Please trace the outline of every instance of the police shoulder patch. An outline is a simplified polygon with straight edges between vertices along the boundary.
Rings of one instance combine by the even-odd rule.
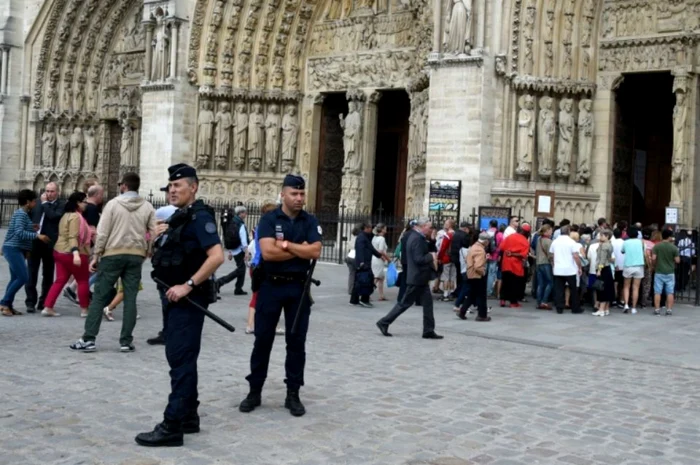
[[[323,228],[319,225],[317,226],[317,230],[319,234],[320,235],[322,235],[323,234],[322,229]]]
[[[205,229],[207,233],[212,234],[216,233],[217,229],[216,224],[213,222],[209,222],[205,224]]]

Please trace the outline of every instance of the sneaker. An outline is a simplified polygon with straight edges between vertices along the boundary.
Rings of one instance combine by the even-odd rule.
[[[605,312],[605,316],[609,316],[610,314],[609,310],[606,310]]]
[[[96,345],[94,341],[85,341],[81,338],[71,345],[70,344],[70,349],[85,352],[94,352],[96,349]]]
[[[47,317],[59,317],[62,315],[52,310],[44,309],[41,311],[41,315]]]
[[[284,335],[285,333],[285,329],[278,327],[275,332],[277,336],[278,335]]]
[[[625,313],[625,314],[629,313],[629,309],[630,310],[628,305],[624,305],[623,309],[623,313]]]
[[[159,332],[159,333],[156,337],[147,339],[148,340],[146,342],[150,345],[163,345],[165,344],[165,340],[164,336],[162,332]]]
[[[638,312],[636,308],[632,308],[631,310],[631,314],[637,314]]]
[[[667,309],[665,313],[667,315],[665,316],[670,316],[672,315],[672,311],[671,309]]]
[[[657,316],[661,316],[661,312],[658,308],[654,310],[654,315]]]
[[[126,353],[127,352],[133,352],[135,351],[135,347],[133,344],[130,344],[126,345],[121,345],[120,350],[120,352]]]
[[[69,288],[65,288],[63,291],[63,296],[70,301],[75,304],[78,305],[79,303],[77,295],[73,290]]]
[[[374,306],[370,303],[360,302],[359,305],[365,308],[373,308]]]
[[[603,311],[598,310],[598,311],[592,313],[593,316],[603,317],[605,316],[605,312]]]

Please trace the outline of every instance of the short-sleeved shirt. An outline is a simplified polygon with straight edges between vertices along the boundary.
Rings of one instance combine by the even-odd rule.
[[[556,276],[573,276],[578,274],[578,267],[574,258],[574,254],[581,252],[581,245],[573,240],[567,235],[561,235],[556,239],[552,241],[549,252],[554,255],[554,259],[553,274]]]
[[[665,241],[655,245],[652,252],[656,257],[656,265],[655,272],[658,274],[664,274],[666,275],[675,273],[675,258],[679,256],[679,249],[672,243]]]
[[[89,226],[97,227],[100,219],[100,211],[99,207],[93,204],[88,203],[85,208],[83,212],[83,216]]]
[[[641,239],[627,239],[622,246],[622,252],[624,255],[624,268],[645,266],[644,253],[644,246]]]
[[[258,224],[257,233],[258,240],[269,238],[299,244],[306,242],[310,244],[322,241],[322,231],[315,216],[309,214],[302,210],[295,218],[291,218],[284,213],[281,207],[263,216]],[[295,257],[289,260],[278,262],[264,261],[265,272],[272,274],[287,274],[306,273],[310,266],[310,261]]]
[[[622,249],[624,244],[624,240],[620,238],[614,238],[610,240],[613,247],[614,256],[615,260],[615,268],[618,270],[622,270],[624,266],[625,260],[625,256],[622,251]]]
[[[195,218],[186,225],[182,230],[180,238],[186,250],[202,249],[206,251],[212,247],[221,243],[215,219],[208,211],[200,211],[195,214]]]

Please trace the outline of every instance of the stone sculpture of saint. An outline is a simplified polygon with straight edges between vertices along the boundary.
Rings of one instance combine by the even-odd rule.
[[[59,169],[67,169],[69,147],[70,149],[70,137],[68,128],[64,126],[60,129],[57,137],[58,149],[57,159],[56,166]]]
[[[84,133],[84,137],[85,159],[84,170],[91,171],[95,170],[96,161],[97,155],[97,140],[96,140],[94,127],[88,127]]]
[[[452,6],[446,23],[444,47],[444,52],[457,55],[467,53],[469,47],[471,32],[472,6],[472,0],[452,0]]]
[[[360,153],[360,146],[359,142],[361,125],[361,117],[358,108],[358,103],[354,101],[349,101],[349,111],[346,118],[340,113],[340,125],[344,132],[343,140],[345,159],[344,158],[343,174],[359,175],[362,168],[362,161]]]
[[[43,132],[42,139],[42,166],[47,167],[51,167],[53,166],[56,147],[56,134],[53,125],[49,122]]]
[[[296,113],[296,106],[292,105],[288,105],[286,108],[285,114],[282,120],[282,171],[286,173],[291,172],[295,165],[298,136],[298,125]]]
[[[573,101],[570,99],[564,99],[560,102],[559,123],[559,135],[558,150],[556,172],[557,176],[562,177],[568,177],[570,174],[571,161],[573,149],[574,130],[575,124],[573,113]]]
[[[247,137],[249,120],[247,112],[246,105],[242,103],[238,103],[236,106],[235,117],[233,126],[234,130],[234,149],[233,164],[238,168],[242,168],[245,162],[247,143]]]
[[[553,108],[553,99],[550,97],[543,97],[540,101],[540,112],[538,122],[538,174],[544,178],[549,178],[552,174],[552,167],[554,155],[554,148],[556,132],[556,123]]]
[[[82,157],[83,139],[82,135],[82,131],[80,127],[76,127],[73,132],[70,138],[70,168],[74,170],[79,170]]]
[[[579,104],[578,133],[578,154],[576,180],[577,183],[586,184],[590,176],[593,143],[594,127],[594,119],[592,113],[592,101],[589,99],[582,99]]]
[[[124,167],[135,167],[135,162],[133,152],[133,131],[130,125],[126,121],[123,125],[120,152],[121,157],[120,160],[120,165]]]
[[[159,9],[156,15],[156,20],[155,35],[152,46],[154,47],[152,63],[151,80],[154,81],[164,80],[168,74],[168,66],[170,35],[170,31],[166,24],[163,11]]]
[[[518,117],[518,136],[516,173],[519,175],[529,175],[532,171],[532,165],[534,157],[535,141],[535,127],[536,129],[534,106],[534,98],[530,95],[525,95],[519,98],[520,111]]]
[[[251,169],[255,170],[259,170],[261,167],[263,157],[264,131],[265,127],[263,114],[262,111],[262,105],[258,103],[253,103],[249,120],[248,143],[247,147],[248,153],[248,158]]]
[[[686,170],[685,137],[685,130],[687,115],[686,94],[682,91],[676,91],[676,104],[673,111],[673,131],[674,129],[673,144],[672,173],[672,190],[671,201],[677,203],[683,201],[682,189],[682,185]]]
[[[228,157],[230,152],[231,138],[231,130],[233,123],[229,103],[225,102],[220,105],[220,108],[215,117],[216,127],[216,144],[215,163],[217,168],[226,169],[228,162]]]
[[[200,112],[198,118],[198,132],[197,145],[196,166],[199,168],[203,168],[207,166],[211,156],[211,149],[213,134],[213,126],[215,118],[213,111],[213,102],[207,100],[201,101]]]
[[[268,114],[265,120],[265,164],[268,169],[273,170],[277,167],[277,165],[280,143],[280,132],[281,118],[279,106],[272,104],[268,110]]]
[[[54,85],[51,85],[47,93],[47,109],[54,114],[57,110],[57,104],[58,96],[57,91]]]

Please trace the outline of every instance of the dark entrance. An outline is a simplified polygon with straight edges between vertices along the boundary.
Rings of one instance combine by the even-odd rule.
[[[383,91],[378,104],[378,126],[374,174],[373,199],[373,213],[380,217],[403,217],[405,208],[406,182],[408,151],[408,143],[410,103],[407,93],[403,90]]]
[[[338,213],[341,198],[342,178],[342,170],[344,162],[343,137],[343,131],[340,125],[339,114],[348,114],[348,104],[344,93],[334,93],[326,95],[323,102],[320,134],[319,157],[315,209],[316,213],[333,214]]]
[[[673,77],[670,73],[647,73],[626,75],[616,94],[616,118],[613,163],[613,208],[612,215],[613,221],[625,220],[632,222],[640,221],[645,224],[657,223],[663,224],[665,216],[665,207],[669,205],[671,194],[671,168],[673,145],[673,109],[676,101],[672,91]]]

